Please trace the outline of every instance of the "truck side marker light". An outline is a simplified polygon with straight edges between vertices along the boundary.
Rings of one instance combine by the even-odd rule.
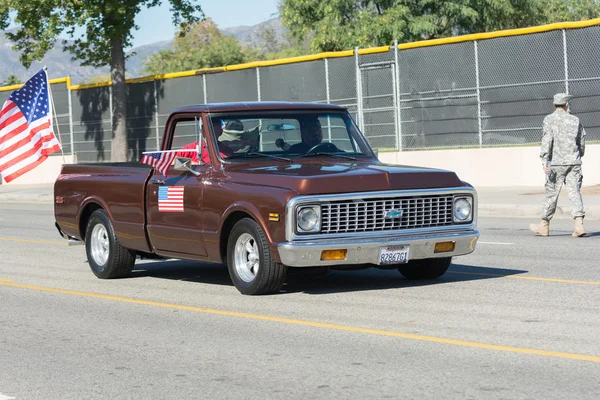
[[[275,222],[279,222],[280,220],[280,215],[277,213],[270,213],[269,216],[269,221]]]

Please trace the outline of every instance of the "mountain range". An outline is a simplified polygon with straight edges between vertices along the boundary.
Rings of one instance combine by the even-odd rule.
[[[13,43],[6,38],[5,32],[1,32],[0,37],[0,85],[11,73],[24,82],[45,65],[48,69],[48,74],[51,79],[71,76],[72,84],[79,84],[93,78],[109,73],[109,67],[97,68],[79,65],[79,61],[72,61],[70,53],[65,51],[61,40],[56,42],[54,48],[47,53],[41,62],[34,62],[27,70],[19,61],[19,53],[12,49]],[[171,48],[174,39],[169,39],[130,49],[127,54],[135,53],[126,60],[126,73],[128,78],[133,78],[141,76],[145,58],[161,50]],[[284,33],[279,18],[274,18],[252,26],[239,26],[222,29],[222,33],[235,36],[242,45],[252,45],[255,38],[266,23],[273,26],[279,38]]]

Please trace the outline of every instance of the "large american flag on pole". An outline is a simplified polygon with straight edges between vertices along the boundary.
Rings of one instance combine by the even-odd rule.
[[[53,131],[51,116],[50,90],[46,71],[42,69],[21,87],[13,92],[6,101],[0,111],[0,173],[7,183],[31,170],[44,161],[51,154],[62,148]]]

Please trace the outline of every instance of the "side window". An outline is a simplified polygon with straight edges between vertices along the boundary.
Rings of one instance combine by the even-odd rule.
[[[194,120],[180,120],[176,122],[176,124],[173,133],[173,138],[171,148],[171,150],[175,150],[180,149],[186,145],[197,142],[196,124]]]

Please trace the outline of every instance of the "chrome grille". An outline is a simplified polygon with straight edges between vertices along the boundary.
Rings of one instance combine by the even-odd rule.
[[[341,233],[362,232],[383,231],[445,226],[452,225],[453,195],[439,195],[437,196],[422,196],[395,198],[377,198],[365,200],[361,199],[325,202],[321,203],[321,233],[325,234],[332,233]],[[386,212],[390,210],[401,210],[403,216],[395,218],[385,218]]]

